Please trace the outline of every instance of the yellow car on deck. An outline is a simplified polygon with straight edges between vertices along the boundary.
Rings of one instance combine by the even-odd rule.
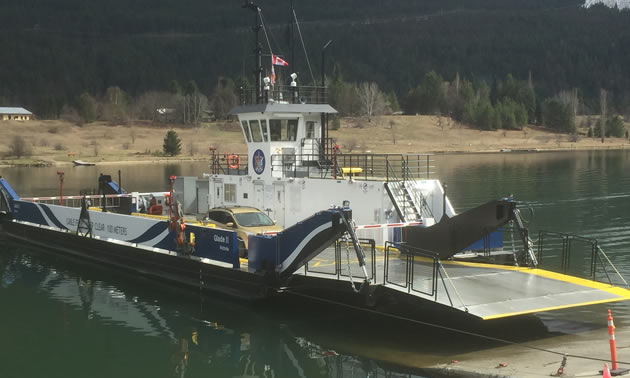
[[[239,245],[239,257],[247,257],[248,237],[251,234],[256,234],[282,231],[282,227],[278,226],[272,219],[259,209],[253,207],[241,206],[231,206],[229,207],[218,207],[210,209],[204,220],[215,222],[217,227],[236,231]]]

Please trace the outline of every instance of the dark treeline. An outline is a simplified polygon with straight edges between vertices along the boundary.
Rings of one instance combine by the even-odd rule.
[[[583,113],[598,113],[600,88],[607,89],[609,113],[630,114],[630,12],[600,7],[581,9],[579,0],[451,0],[429,1],[405,0],[354,0],[348,1],[322,0],[315,2],[294,1],[315,77],[319,79],[321,46],[330,39],[335,40],[325,53],[329,74],[334,62],[341,70],[344,80],[352,82],[376,82],[385,93],[396,93],[400,101],[421,84],[426,74],[433,71],[450,83],[458,76],[471,82],[477,91],[483,82],[490,88],[511,73],[516,80],[527,81],[530,73],[537,99],[551,98],[562,92],[577,89]],[[44,118],[57,118],[65,105],[75,105],[83,92],[102,97],[109,87],[118,87],[136,99],[147,91],[167,91],[173,80],[183,83],[195,80],[200,92],[209,96],[216,87],[219,77],[249,76],[252,68],[252,37],[249,30],[253,17],[251,12],[240,9],[241,2],[232,0],[174,2],[165,0],[108,1],[50,0],[5,0],[0,7],[0,105],[18,105],[28,107]],[[285,33],[288,17],[288,0],[260,0],[274,52],[290,58]],[[300,47],[290,68],[299,72],[301,84],[310,84],[311,79]]]

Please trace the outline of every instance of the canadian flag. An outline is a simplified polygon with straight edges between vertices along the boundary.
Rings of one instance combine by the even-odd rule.
[[[272,64],[274,65],[287,66],[289,65],[288,62],[287,62],[281,58],[275,55],[272,55]]]

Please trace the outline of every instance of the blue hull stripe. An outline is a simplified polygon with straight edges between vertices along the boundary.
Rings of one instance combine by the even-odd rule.
[[[147,230],[143,234],[136,238],[128,241],[128,242],[133,243],[142,243],[153,239],[162,233],[168,226],[168,222],[159,222],[152,226]]]
[[[29,222],[48,226],[48,224],[44,217],[42,211],[34,203],[22,201],[14,201],[14,205],[16,214],[16,219]]]
[[[67,230],[68,229],[64,224],[59,221],[53,213],[46,205],[40,204],[39,207],[45,212],[48,217],[54,224],[58,228]]]

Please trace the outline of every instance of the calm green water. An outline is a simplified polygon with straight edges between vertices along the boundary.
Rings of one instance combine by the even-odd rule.
[[[400,377],[432,375],[400,365],[424,366],[447,361],[452,354],[496,346],[485,341],[419,325],[405,324],[391,319],[373,318],[300,303],[255,305],[199,294],[101,267],[54,257],[39,249],[4,243],[0,250],[0,377],[374,377],[381,376]],[[448,186],[448,195],[459,212],[492,199],[510,194],[533,208],[534,218],[530,226],[534,239],[540,230],[570,232],[596,238],[626,279],[630,281],[630,152],[626,151],[575,152],[487,155],[483,154],[436,156],[437,174]],[[605,305],[554,312],[482,326],[469,325],[474,330],[514,340],[548,337],[559,332],[570,333],[605,325]],[[122,184],[128,190],[166,190],[169,175],[197,175],[208,170],[205,163],[155,164],[121,166]],[[55,168],[0,169],[19,194],[38,196],[59,194]],[[64,192],[68,194],[95,187],[98,173],[102,172],[117,177],[117,166],[65,168]],[[617,325],[630,324],[629,304],[611,304]]]

